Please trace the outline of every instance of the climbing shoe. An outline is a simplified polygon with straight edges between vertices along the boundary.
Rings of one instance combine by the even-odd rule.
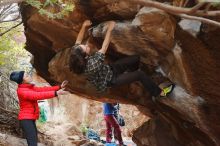
[[[175,86],[174,84],[170,84],[170,85],[162,89],[163,93],[164,94],[159,96],[165,97],[169,95],[173,90]]]

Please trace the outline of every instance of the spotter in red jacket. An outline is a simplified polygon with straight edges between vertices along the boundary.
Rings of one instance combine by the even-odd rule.
[[[19,84],[18,86],[17,93],[19,101],[20,109],[18,117],[19,120],[28,119],[35,120],[39,118],[39,109],[37,100],[49,99],[55,97],[55,91],[59,90],[60,88],[60,86],[42,87],[36,87],[32,84]]]

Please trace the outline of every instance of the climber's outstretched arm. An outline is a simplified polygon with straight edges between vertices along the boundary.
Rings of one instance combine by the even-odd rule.
[[[103,42],[102,47],[99,51],[100,52],[104,54],[105,54],[108,48],[110,41],[111,37],[111,33],[115,25],[115,22],[113,21],[109,21],[108,23],[108,27],[106,33],[105,38]]]
[[[92,22],[89,20],[85,20],[81,28],[76,40],[75,44],[81,44],[84,37],[85,32],[88,27],[91,26]]]

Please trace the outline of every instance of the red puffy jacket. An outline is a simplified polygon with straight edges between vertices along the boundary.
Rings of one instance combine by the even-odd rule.
[[[17,93],[19,101],[20,109],[18,117],[19,120],[26,119],[33,119],[35,120],[39,118],[39,109],[37,100],[40,100],[47,99],[55,97],[55,91],[59,90],[60,88],[59,86],[45,87],[36,87],[32,84],[19,84],[18,86]]]

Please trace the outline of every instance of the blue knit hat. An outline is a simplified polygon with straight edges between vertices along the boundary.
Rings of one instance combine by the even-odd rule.
[[[21,84],[23,80],[24,72],[25,71],[15,71],[11,73],[10,76],[10,80],[11,80],[17,83],[17,84]]]

